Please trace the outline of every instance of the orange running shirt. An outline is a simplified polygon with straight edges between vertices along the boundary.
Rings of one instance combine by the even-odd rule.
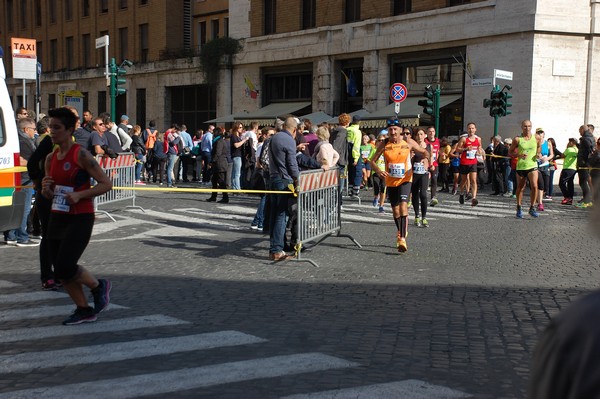
[[[406,182],[412,182],[412,167],[410,157],[410,146],[404,141],[398,144],[389,143],[385,146],[384,155],[386,171],[390,174],[386,178],[386,187],[397,187]]]

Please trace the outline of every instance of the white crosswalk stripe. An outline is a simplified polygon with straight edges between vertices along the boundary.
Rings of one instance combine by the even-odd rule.
[[[45,326],[8,329],[0,330],[0,344],[30,343],[34,341],[43,341],[47,343],[42,351],[22,351],[15,353],[0,354],[0,379],[9,380],[12,373],[25,373],[34,372],[38,375],[44,375],[44,370],[76,366],[82,367],[121,362],[137,359],[140,365],[145,364],[142,359],[154,356],[168,357],[174,354],[231,347],[239,347],[239,351],[243,351],[245,347],[267,343],[266,339],[234,330],[211,332],[205,332],[146,339],[134,339],[83,346],[61,347],[65,342],[81,342],[82,339],[72,340],[76,336],[82,337],[88,334],[138,330],[143,336],[162,327],[187,325],[188,329],[194,326],[190,322],[159,314],[143,316],[137,316],[108,319],[76,326]],[[179,369],[169,369],[123,377],[105,372],[108,378],[75,383],[66,381],[62,385],[40,386],[31,389],[22,385],[14,390],[0,393],[0,399],[59,398],[71,397],[100,398],[133,398],[151,395],[162,395],[232,383],[359,367],[358,363],[321,353],[307,352],[281,355],[276,354],[243,360]],[[460,392],[421,381],[410,380],[392,383],[338,390],[334,392],[317,392],[312,396],[297,396],[314,398],[355,397],[378,399],[401,396],[426,399],[467,397]],[[66,295],[59,292],[19,292],[0,295],[0,304],[22,306],[18,309],[0,311],[0,322],[11,321],[16,322],[29,320],[67,314],[73,310],[73,305],[48,306],[26,306],[31,301],[65,300]],[[112,309],[129,309],[123,306],[111,304]],[[52,348],[53,342],[58,342],[59,348]],[[19,285],[4,284],[8,287],[14,287]],[[160,367],[160,360],[154,363]]]
[[[20,309],[0,311],[0,322],[14,321],[24,319],[32,319],[56,316],[64,316],[73,312],[75,308],[71,303],[70,305],[48,306],[44,306]],[[110,308],[111,310],[118,309],[126,309],[126,307],[111,303]],[[91,302],[89,306],[94,307]]]
[[[11,288],[19,286],[20,285],[9,281],[4,280],[0,280],[0,288]]]
[[[359,366],[356,363],[318,353],[303,353],[297,354],[255,359],[191,368],[127,377],[45,388],[39,388],[5,393],[0,395],[0,399],[37,399],[41,397],[48,399],[62,399],[66,397],[75,397],[91,399],[102,399],[108,396],[113,399],[133,398],[149,395],[156,395],[223,384],[267,378],[272,378],[289,375]]]
[[[153,315],[133,317],[111,320],[99,320],[94,323],[86,323],[76,327],[59,325],[61,326],[36,327],[8,330],[0,330],[0,343],[5,343],[32,340],[37,340],[63,336],[70,336],[104,332],[108,332],[125,331],[144,328],[151,328],[175,325],[191,324],[189,322],[158,314],[159,315]]]

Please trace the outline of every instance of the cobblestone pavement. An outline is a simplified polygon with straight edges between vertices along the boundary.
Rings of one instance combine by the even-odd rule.
[[[429,211],[430,228],[409,227],[408,253],[398,254],[395,249],[395,229],[389,210],[381,216],[370,204],[369,192],[362,192],[362,202],[344,201],[343,230],[363,246],[361,250],[345,237],[332,237],[301,254],[320,265],[291,261],[276,264],[268,260],[267,237],[249,227],[258,198],[244,195],[233,196],[229,204],[206,203],[207,194],[142,192],[135,202],[146,211],[122,209],[126,202],[105,207],[117,221],[99,215],[92,240],[81,262],[98,276],[113,280],[112,308],[99,316],[98,322],[64,328],[60,323],[73,307],[62,292],[41,292],[38,274],[37,248],[0,247],[0,399],[19,397],[279,398],[321,392],[317,397],[414,398],[523,398],[526,392],[530,357],[538,335],[551,317],[579,295],[597,287],[600,278],[598,241],[587,228],[588,211],[549,203],[539,219],[514,219],[514,200],[481,195],[479,207],[459,206],[457,197],[440,193],[441,203]]]

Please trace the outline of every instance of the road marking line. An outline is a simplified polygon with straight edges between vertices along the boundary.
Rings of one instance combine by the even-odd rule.
[[[57,316],[67,316],[73,312],[75,308],[74,303],[69,305],[53,306],[46,306],[30,308],[18,309],[4,311],[0,311],[0,322],[14,321],[30,319],[43,318]],[[126,307],[111,303],[109,309],[128,309]],[[88,305],[93,307],[93,303]]]
[[[40,301],[52,299],[66,298],[69,296],[64,293],[52,291],[36,291],[38,292],[20,293],[0,295],[0,304],[10,304],[23,302],[27,302]]]
[[[166,326],[186,324],[191,324],[189,322],[163,315],[157,314],[152,315],[132,317],[112,320],[100,320],[94,323],[85,323],[75,328],[72,326],[54,326],[27,328],[8,330],[0,330],[0,343],[16,342],[20,341],[45,339],[53,337],[80,335],[92,333],[122,331],[145,328],[161,327]]]
[[[168,221],[174,221],[180,223],[192,224],[193,223],[197,224],[197,226],[186,227],[189,229],[196,230],[194,229],[202,227],[205,225],[215,225],[228,227],[232,227],[237,229],[240,226],[233,224],[226,224],[219,220],[213,220],[220,214],[214,213],[207,213],[207,218],[203,219],[190,217],[189,216],[184,219],[179,215],[162,212],[155,211],[151,210],[146,210],[143,214],[141,211],[134,209],[126,209],[126,211],[137,214],[142,215],[146,215],[151,216]]]
[[[123,227],[138,225],[143,224],[161,225],[162,224],[150,221],[141,221],[137,219],[127,217],[127,218],[119,220],[115,222],[109,221],[102,223],[98,223],[94,224],[93,235],[105,234]]]
[[[0,288],[10,288],[20,286],[20,284],[18,284],[8,281],[4,280],[0,280]]]
[[[166,355],[175,353],[251,344],[266,342],[268,340],[235,331],[219,331],[221,332],[208,333],[185,336],[131,341],[71,348],[68,349],[26,353],[0,356],[0,373],[26,372],[37,369],[120,361],[131,359],[137,359],[151,356]]]
[[[139,233],[119,238],[119,240],[125,240],[151,238],[156,238],[161,239],[173,237],[178,237],[182,236],[186,237],[211,237],[216,235],[215,233],[211,233],[200,229],[192,229],[183,227],[165,226],[166,227],[156,228]],[[114,238],[105,238],[101,239],[94,239],[90,241],[96,243],[99,242],[111,242],[115,240]]]
[[[142,396],[163,394],[224,384],[245,381],[326,370],[346,368],[359,366],[359,364],[342,359],[318,353],[299,354],[247,360],[200,367],[126,377],[44,388],[38,388],[2,393],[0,399],[37,399],[41,397],[45,399],[62,399],[66,397],[84,397],[88,399],[102,399],[108,395],[113,399],[136,398]]]
[[[406,380],[396,382],[342,389],[311,393],[287,396],[280,399],[376,399],[399,398],[422,399],[454,399],[471,397],[471,395],[442,386],[430,384],[426,382],[418,380]]]

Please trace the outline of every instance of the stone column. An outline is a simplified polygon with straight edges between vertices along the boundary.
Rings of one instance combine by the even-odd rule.
[[[313,112],[322,111],[330,115],[333,111],[333,87],[332,82],[333,62],[330,56],[324,56],[319,58],[314,69],[314,75],[316,78],[313,82]]]

